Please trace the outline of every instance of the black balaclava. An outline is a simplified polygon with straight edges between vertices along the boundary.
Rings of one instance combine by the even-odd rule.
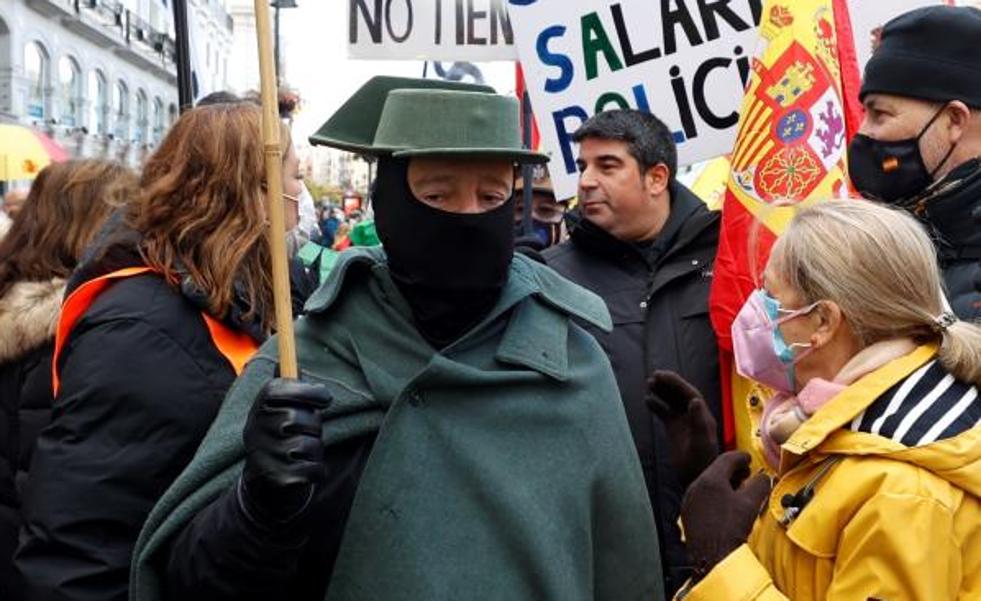
[[[507,281],[513,250],[514,196],[497,209],[477,214],[462,214],[447,212],[431,207],[414,197],[408,183],[408,159],[380,158],[373,194],[376,228],[385,249],[392,278],[411,307],[415,322],[424,338],[439,349],[449,345],[486,317],[497,301]]]

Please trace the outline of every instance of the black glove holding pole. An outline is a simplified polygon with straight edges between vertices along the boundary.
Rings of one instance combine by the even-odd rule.
[[[279,526],[294,525],[301,522],[318,488],[326,479],[326,465],[321,433],[325,411],[333,399],[324,385],[289,379],[276,378],[267,383],[260,392],[250,413],[244,432],[246,459],[240,482],[239,500],[245,513],[253,520],[265,526]]]
[[[684,488],[688,487],[719,454],[719,445],[716,421],[699,391],[677,373],[669,371],[654,371],[648,379],[648,395],[646,401],[649,409],[663,421],[671,446],[669,455],[679,481]]]
[[[719,456],[690,486],[682,502],[681,517],[684,529],[687,549],[695,568],[695,581],[700,580],[718,563],[747,541],[753,526],[770,492],[772,480],[762,473],[750,478],[750,455],[740,451],[730,451]]]

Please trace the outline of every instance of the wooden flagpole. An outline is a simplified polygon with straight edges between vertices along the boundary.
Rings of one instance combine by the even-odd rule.
[[[279,355],[279,375],[284,378],[297,378],[298,374],[293,325],[285,234],[285,215],[282,191],[282,173],[281,122],[278,109],[278,97],[276,68],[274,64],[268,0],[254,0],[261,84],[262,123],[267,189],[267,206],[270,224],[267,238],[271,252],[275,308]]]

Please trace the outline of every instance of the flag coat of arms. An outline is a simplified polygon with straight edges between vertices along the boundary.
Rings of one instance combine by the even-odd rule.
[[[846,0],[768,0],[764,5],[759,44],[741,109],[736,141],[731,156],[731,169],[723,203],[722,229],[709,306],[722,353],[726,443],[751,452],[759,460],[756,427],[769,392],[734,373],[730,326],[749,294],[759,286],[759,279],[774,241],[790,222],[796,207],[848,195],[846,146],[860,124],[862,113],[857,97],[860,81]]]

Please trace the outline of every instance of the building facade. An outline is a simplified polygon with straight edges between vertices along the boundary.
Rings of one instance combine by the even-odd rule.
[[[322,185],[336,186],[344,190],[353,190],[364,197],[368,196],[371,173],[371,167],[364,159],[354,154],[336,149],[322,146],[312,146],[304,140],[294,140],[298,155],[302,157],[301,167],[306,177],[312,181]]]
[[[116,159],[137,167],[158,143],[179,112],[174,39],[170,2],[153,0],[0,0],[0,118],[39,128],[61,144],[73,157],[103,157]],[[225,82],[233,25],[220,0],[188,0],[188,13],[196,45],[207,49],[207,74],[218,89]]]

